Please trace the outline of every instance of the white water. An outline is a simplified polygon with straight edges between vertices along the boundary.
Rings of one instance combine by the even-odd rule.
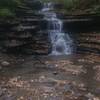
[[[67,55],[72,53],[72,47],[71,49],[72,41],[68,34],[63,32],[62,27],[63,29],[63,22],[59,19],[57,17],[56,13],[51,10],[53,10],[53,6],[52,3],[47,3],[45,4],[44,5],[44,9],[43,7],[42,11],[45,16],[45,18],[48,22],[48,30],[51,41],[52,46],[52,50],[51,54],[54,55],[65,55],[66,54]]]

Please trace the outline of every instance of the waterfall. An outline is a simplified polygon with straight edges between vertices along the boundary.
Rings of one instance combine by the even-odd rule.
[[[42,12],[44,15],[45,16],[44,19],[48,21],[48,29],[49,35],[51,42],[52,46],[52,50],[51,54],[54,55],[65,55],[66,54],[67,55],[72,53],[72,47],[71,49],[72,41],[70,37],[67,33],[64,33],[62,27],[63,29],[63,23],[59,18],[58,20],[57,16],[55,12],[53,12],[53,8],[54,8],[52,3],[45,3],[43,8],[42,11]]]

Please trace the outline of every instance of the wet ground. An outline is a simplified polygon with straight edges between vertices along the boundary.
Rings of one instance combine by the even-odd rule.
[[[0,74],[0,100],[100,100],[100,59],[99,55],[90,54],[92,55],[84,54],[76,54],[78,55],[68,56],[36,56],[38,57],[33,56],[27,57],[19,56],[17,57],[9,55],[1,55],[0,60],[1,65]],[[8,61],[8,65],[7,63]]]

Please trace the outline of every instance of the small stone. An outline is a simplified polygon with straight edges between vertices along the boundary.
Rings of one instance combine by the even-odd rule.
[[[32,80],[29,82],[34,82],[34,80]]]
[[[58,67],[57,63],[55,66],[56,67]]]
[[[78,59],[78,62],[85,62],[85,59]]]
[[[19,79],[22,77],[20,76],[16,77]]]
[[[90,93],[89,92],[86,96],[87,98],[92,99],[94,98],[94,95]]]
[[[39,78],[39,82],[41,82],[45,81],[46,77],[44,76],[40,76]]]
[[[45,76],[40,76],[40,79],[45,79]]]
[[[50,96],[53,96],[55,94],[51,93]]]
[[[23,98],[21,95],[20,100],[24,100],[24,96]]]
[[[9,63],[10,62],[5,61],[1,62],[1,65],[5,67],[9,66],[11,64]]]
[[[47,98],[49,96],[45,95],[44,94],[44,98]]]
[[[98,97],[94,97],[93,100],[100,100]]]
[[[80,84],[79,85],[80,88],[82,88],[86,86],[82,83]]]

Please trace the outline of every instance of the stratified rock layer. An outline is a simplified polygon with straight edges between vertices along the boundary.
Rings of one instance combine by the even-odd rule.
[[[43,20],[43,15],[39,13],[40,10],[42,6],[40,2],[39,1],[29,0],[30,1],[25,1],[26,3],[26,8],[19,7],[16,11],[16,16],[17,14],[18,18],[16,21],[12,19],[7,22],[0,21],[0,39],[1,51],[6,52],[19,52],[27,54],[48,54],[50,49],[50,43],[48,38],[48,34],[47,32],[43,33],[45,32],[39,32],[43,29],[40,28],[45,24],[45,20]],[[35,5],[34,8],[30,5]]]

